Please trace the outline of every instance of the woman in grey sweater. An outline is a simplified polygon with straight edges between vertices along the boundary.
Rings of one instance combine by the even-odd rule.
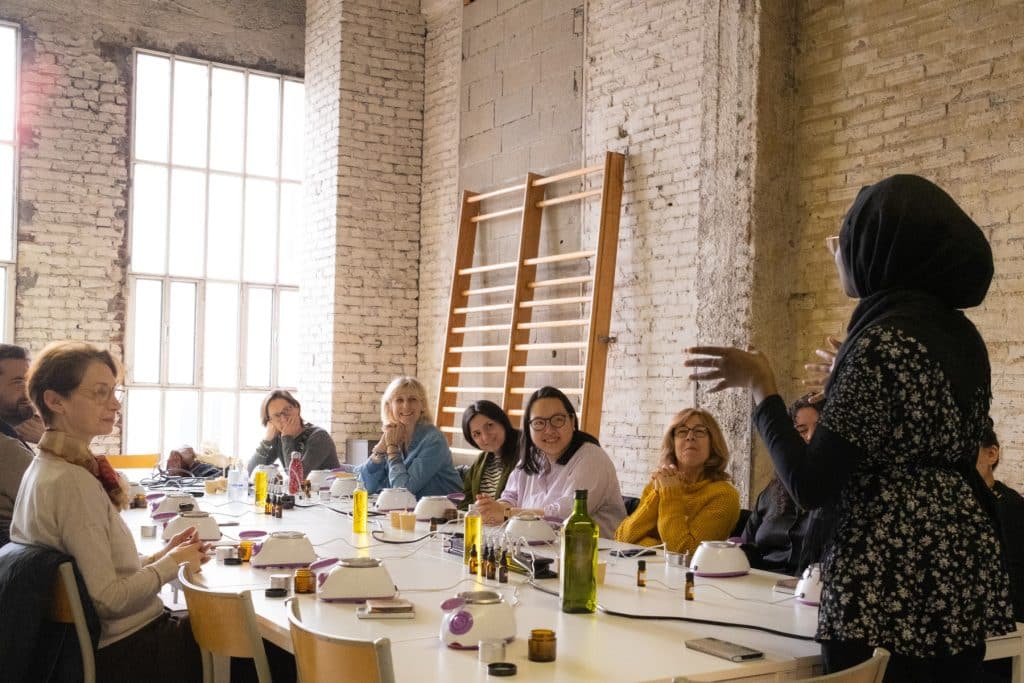
[[[267,430],[264,438],[249,461],[247,470],[251,473],[258,465],[280,463],[284,471],[288,469],[292,452],[299,452],[302,457],[303,472],[308,473],[313,470],[337,468],[339,464],[335,445],[328,431],[302,420],[301,406],[291,393],[278,388],[267,395],[261,406],[261,421]]]

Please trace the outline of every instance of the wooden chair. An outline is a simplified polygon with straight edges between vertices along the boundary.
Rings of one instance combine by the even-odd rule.
[[[59,565],[54,585],[53,596],[48,617],[50,621],[74,626],[81,653],[83,676],[84,683],[95,683],[95,664],[93,647],[72,563],[64,562]]]
[[[155,467],[159,461],[159,454],[120,454],[106,456],[107,460],[114,469],[136,468],[138,469]]]
[[[882,683],[891,654],[887,649],[875,647],[871,658],[856,666],[835,673],[798,681],[794,683]]]
[[[262,639],[259,633],[251,597],[249,591],[214,591],[195,584],[187,564],[180,567],[178,578],[185,596],[192,630],[202,656],[204,683],[213,683],[213,655],[254,659],[259,683],[272,683],[270,670]]]
[[[805,679],[800,679],[793,683],[882,683],[891,653],[883,648],[875,648],[871,658],[854,667],[836,673]],[[739,682],[750,680],[748,676],[738,678],[716,679],[721,683]],[[673,683],[695,683],[692,679],[684,677],[673,678]]]
[[[371,683],[394,683],[395,679],[389,638],[379,638],[373,641],[366,641],[334,636],[314,630],[302,624],[297,599],[291,598],[288,617],[299,678],[303,683],[344,683],[348,681]]]

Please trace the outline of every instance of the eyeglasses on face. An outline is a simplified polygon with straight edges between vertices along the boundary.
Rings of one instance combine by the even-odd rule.
[[[273,420],[278,420],[290,417],[294,412],[295,410],[293,406],[289,406],[285,408],[278,412],[270,414],[270,418]]]
[[[106,405],[112,397],[118,402],[122,402],[124,395],[125,389],[122,385],[117,385],[113,387],[101,384],[91,389],[79,388],[82,393],[90,398],[96,403],[100,405]]]
[[[562,413],[545,418],[538,417],[530,419],[529,425],[532,430],[538,432],[545,430],[548,425],[557,430],[565,426],[569,420],[569,415]]]
[[[826,246],[831,254],[835,256],[839,249],[839,235],[828,236],[825,240]]]
[[[695,439],[701,439],[709,437],[710,431],[704,426],[697,425],[693,427],[680,426],[675,428],[673,431],[674,438],[687,438],[692,434]]]

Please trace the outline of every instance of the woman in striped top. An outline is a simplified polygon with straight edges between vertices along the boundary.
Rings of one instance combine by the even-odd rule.
[[[482,450],[476,461],[464,475],[464,498],[461,507],[466,507],[480,496],[497,499],[504,490],[508,476],[517,463],[520,432],[514,428],[505,412],[496,404],[487,400],[479,400],[467,407],[462,417],[462,429],[466,441],[474,447]]]

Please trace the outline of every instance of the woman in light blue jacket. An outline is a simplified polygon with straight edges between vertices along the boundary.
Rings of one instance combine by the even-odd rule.
[[[443,495],[462,491],[462,479],[454,467],[447,440],[440,430],[433,425],[424,387],[416,378],[406,376],[397,378],[390,383],[381,399],[381,416],[384,434],[374,448],[368,461],[355,469],[368,492],[375,493],[384,488],[405,487],[418,498],[427,495]]]

